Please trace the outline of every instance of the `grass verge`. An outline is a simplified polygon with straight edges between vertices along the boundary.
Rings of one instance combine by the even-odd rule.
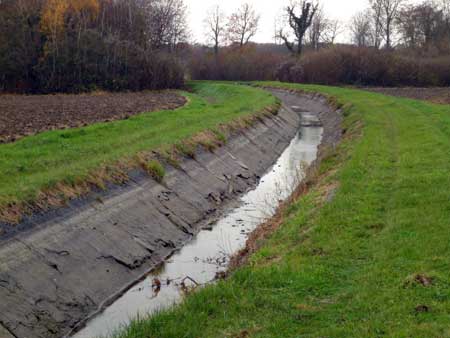
[[[190,101],[186,106],[175,110],[146,113],[132,117],[127,120],[96,124],[82,128],[47,132],[34,136],[27,137],[14,143],[0,145],[0,221],[14,223],[19,221],[24,212],[62,205],[69,199],[79,196],[89,191],[93,186],[103,188],[108,181],[121,182],[126,181],[128,169],[149,164],[156,151],[175,165],[177,153],[194,156],[193,152],[198,145],[208,145],[209,149],[216,145],[228,130],[248,126],[261,114],[269,114],[277,111],[278,102],[272,95],[259,89],[223,83],[195,82],[191,84],[192,92],[182,92]],[[219,135],[216,140],[198,135]],[[156,170],[161,174],[161,169],[152,167],[152,172]]]
[[[124,332],[117,334],[116,338],[238,337],[450,337],[450,253],[448,229],[450,221],[449,193],[450,189],[450,107],[343,88],[292,85],[276,83],[263,83],[259,85],[320,92],[336,98],[345,108],[345,127],[347,135],[359,135],[344,140],[335,153],[322,161],[317,184],[285,210],[280,227],[249,260],[248,264],[235,271],[228,279],[194,293],[181,305],[147,319],[135,322]],[[327,192],[329,186],[338,187],[331,199]]]

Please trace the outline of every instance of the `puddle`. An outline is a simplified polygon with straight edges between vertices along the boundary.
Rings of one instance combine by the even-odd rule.
[[[169,307],[183,299],[184,289],[211,283],[220,272],[226,271],[230,257],[244,247],[249,233],[265,220],[273,215],[280,202],[288,197],[298,185],[303,178],[303,169],[314,161],[317,155],[318,146],[321,142],[323,129],[314,125],[302,127],[297,135],[275,164],[262,179],[258,187],[241,198],[240,206],[230,211],[220,220],[206,230],[202,230],[195,238],[167,261],[161,269],[152,273],[144,280],[132,288],[103,312],[89,322],[85,328],[72,337],[83,338],[106,337],[129,323],[131,319],[148,315],[161,309]],[[313,116],[305,114],[305,121],[317,122]]]

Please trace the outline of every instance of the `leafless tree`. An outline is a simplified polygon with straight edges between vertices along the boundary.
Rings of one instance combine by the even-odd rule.
[[[380,39],[379,40],[380,33],[384,41],[386,49],[391,49],[393,44],[393,38],[395,22],[399,12],[401,4],[405,1],[403,0],[370,0],[373,15],[375,32],[376,43],[376,47],[379,47]]]
[[[317,11],[307,32],[307,37],[311,45],[314,50],[318,50],[324,34],[328,27],[328,20],[325,15],[323,8],[319,8]]]
[[[370,13],[366,13],[370,15],[372,28],[373,42],[375,48],[380,48],[382,40],[383,32],[383,0],[370,0]]]
[[[328,18],[323,8],[319,8],[316,13],[313,19],[312,23],[307,32],[308,43],[310,43],[314,50],[318,50],[321,44],[334,44],[338,34],[340,33],[340,24],[339,20],[333,20]]]
[[[373,41],[373,29],[370,15],[369,15],[368,11],[364,11],[355,15],[352,19],[350,25],[350,29],[352,36],[352,42],[356,44],[357,46],[362,47],[366,47],[372,45]]]
[[[280,24],[277,18],[274,23],[273,30],[274,28],[274,36],[273,34],[274,43],[277,45],[281,45],[283,42],[279,35],[279,28]]]
[[[398,28],[403,40],[408,47],[415,48],[427,48],[439,45],[448,33],[447,25],[443,10],[438,7],[434,2],[426,2],[416,5],[408,5],[403,7],[399,12],[397,19]]]
[[[400,36],[402,41],[404,45],[410,48],[416,48],[419,43],[419,38],[418,34],[419,28],[419,24],[416,16],[414,12],[415,12],[414,6],[408,5],[401,9],[397,18],[397,25]]]
[[[244,3],[239,9],[230,16],[227,26],[227,30],[228,38],[230,42],[239,44],[241,47],[245,45],[256,35],[258,28],[260,16],[250,4]]]
[[[344,31],[342,23],[340,20],[334,19],[336,20],[328,20],[327,30],[325,32],[325,42],[330,44],[334,44],[338,36]]]
[[[169,48],[169,50],[174,50],[174,47],[180,42],[186,41],[188,37],[188,29],[186,17],[187,8],[183,0],[152,0],[148,2],[148,16],[149,35],[151,39],[151,44],[153,48],[160,49],[165,46]]]
[[[174,3],[172,20],[168,30],[168,45],[170,51],[174,51],[179,44],[188,41],[190,36],[189,27],[187,21],[187,16],[188,10],[186,5],[183,0],[175,0]]]
[[[400,6],[404,0],[383,0],[383,25],[386,47],[388,49],[392,48],[392,37],[395,23],[398,13]]]
[[[294,41],[290,41],[290,34],[288,34],[281,28],[278,33],[279,38],[283,40],[287,48],[293,53],[295,53],[299,56],[302,54],[304,41],[307,30],[311,27],[314,18],[319,8],[319,3],[305,0],[301,0],[298,2],[294,2],[286,8],[287,19],[289,27],[294,35],[295,36]]]
[[[439,7],[442,11],[444,18],[445,29],[447,33],[447,43],[449,43],[450,41],[450,0],[439,0],[438,5],[439,3]]]
[[[225,14],[221,9],[219,5],[217,5],[210,9],[205,20],[205,24],[208,38],[213,43],[214,49],[215,54],[218,55],[220,44],[224,38],[226,29],[225,24]]]

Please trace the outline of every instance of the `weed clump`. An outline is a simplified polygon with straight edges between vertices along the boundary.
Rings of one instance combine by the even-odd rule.
[[[180,162],[175,151],[172,149],[164,149],[158,152],[159,155],[162,159],[164,161],[173,167],[179,169],[180,167]]]
[[[154,179],[158,182],[162,182],[166,174],[165,169],[161,163],[156,160],[152,160],[147,163],[146,168],[147,171],[152,177]]]
[[[224,145],[227,144],[228,139],[224,132],[221,131],[217,129],[213,129],[212,131],[214,134],[216,138],[220,143]]]
[[[195,153],[196,151],[195,146],[187,142],[180,142],[175,145],[176,150],[183,155],[189,158],[195,159]]]

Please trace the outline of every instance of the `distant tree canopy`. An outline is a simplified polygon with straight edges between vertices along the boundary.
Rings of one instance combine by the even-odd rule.
[[[402,0],[371,0],[369,8],[362,12],[355,15],[350,25],[350,31],[352,35],[352,42],[361,47],[370,47],[391,49],[413,51],[418,51],[428,56],[440,56],[447,55],[450,51],[450,0],[425,0],[421,2],[413,2]]]
[[[182,0],[1,0],[0,5],[0,90],[23,92],[46,92],[63,91],[76,92],[88,90],[98,87],[110,90],[122,90],[159,89],[171,87],[179,87],[183,81],[182,69],[171,55],[180,43],[186,40],[187,34],[184,4]]]

